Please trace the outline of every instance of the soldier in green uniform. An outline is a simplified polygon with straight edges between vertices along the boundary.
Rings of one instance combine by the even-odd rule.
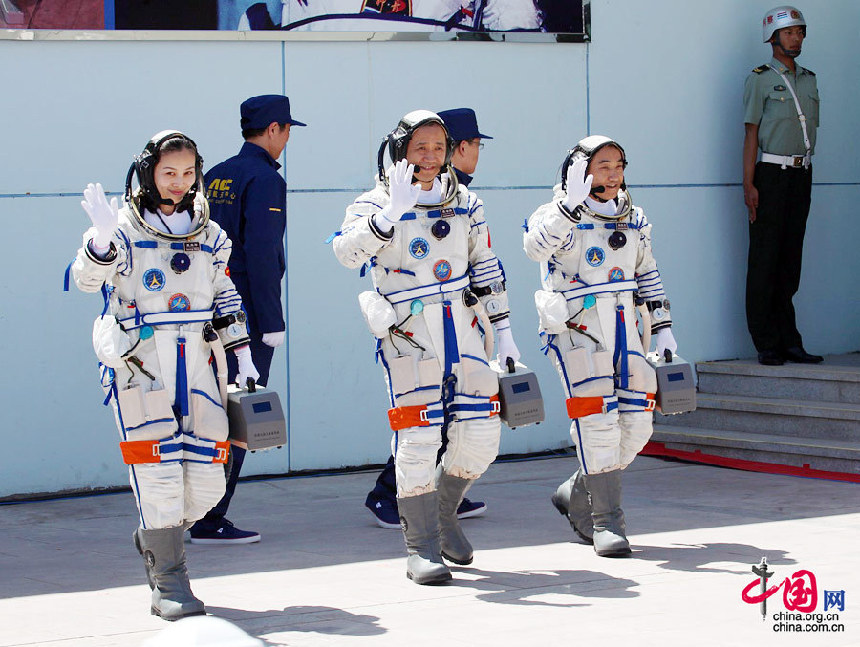
[[[767,12],[763,20],[763,41],[772,44],[773,57],[770,62],[754,69],[746,80],[744,93],[745,131],[743,154],[743,177],[744,199],[749,211],[750,235],[746,296],[747,323],[761,364],[780,365],[787,361],[806,363],[820,363],[824,358],[805,351],[796,323],[792,298],[799,288],[803,242],[810,203],[812,176],[811,158],[814,151],[819,115],[819,97],[814,73],[796,64],[806,33],[806,23],[801,12],[792,6],[779,6]],[[762,155],[757,163],[759,148]]]

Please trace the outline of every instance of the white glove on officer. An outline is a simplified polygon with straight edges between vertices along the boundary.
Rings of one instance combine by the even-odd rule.
[[[656,352],[659,358],[664,357],[664,351],[667,349],[671,351],[673,355],[675,354],[678,346],[670,327],[666,327],[657,331],[655,338]]]
[[[238,373],[236,379],[237,384],[242,388],[246,387],[248,377],[252,378],[256,382],[259,378],[259,373],[253,363],[250,349],[248,345],[233,349],[238,362]]]
[[[285,337],[285,331],[276,332],[264,333],[262,336],[262,342],[268,346],[274,348],[278,347],[284,343]]]
[[[509,321],[506,319],[499,322],[499,328],[494,323],[498,353],[498,360],[500,367],[506,367],[507,358],[510,357],[515,362],[519,360],[521,355],[514,341]]]
[[[399,222],[403,215],[413,207],[417,202],[421,188],[419,183],[411,184],[415,165],[409,164],[405,158],[395,164],[389,178],[389,185],[390,203],[374,216],[374,222],[379,229],[386,232],[390,232],[395,224]]]
[[[583,203],[585,199],[589,194],[591,190],[593,179],[593,175],[584,176],[588,163],[588,159],[580,159],[571,164],[567,174],[566,188],[567,194],[564,200],[564,206],[571,211],[579,205]]]
[[[87,213],[96,230],[96,234],[93,238],[94,251],[103,251],[108,249],[113,235],[118,225],[118,202],[116,197],[111,198],[110,204],[100,183],[89,183],[83,193],[85,200],[81,201],[81,205]]]

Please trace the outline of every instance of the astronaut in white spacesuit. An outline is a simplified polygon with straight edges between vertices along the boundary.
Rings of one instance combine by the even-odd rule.
[[[630,554],[621,504],[621,473],[650,439],[656,388],[656,374],[646,360],[636,321],[635,305],[645,305],[658,353],[678,349],[671,331],[669,305],[651,248],[651,229],[641,208],[634,206],[624,184],[625,152],[618,143],[604,136],[590,136],[580,141],[568,155],[562,169],[562,183],[554,188],[554,200],[538,208],[528,220],[523,244],[528,257],[541,263],[542,289],[535,294],[545,352],[553,359],[567,397],[567,412],[572,421],[570,431],[581,467],[552,497],[554,505],[568,517],[575,532],[602,556]]]
[[[203,603],[192,594],[185,565],[183,531],[218,502],[225,490],[224,464],[229,452],[227,416],[224,407],[226,379],[217,380],[210,361],[214,353],[219,377],[226,376],[225,349],[237,354],[240,384],[257,375],[250,354],[242,304],[226,269],[232,244],[218,225],[209,220],[208,205],[201,189],[202,160],[193,141],[175,130],[156,134],[129,170],[124,206],[119,210],[116,198],[108,202],[100,184],[87,186],[82,204],[93,222],[71,267],[75,283],[83,292],[103,291],[105,308],[94,324],[93,344],[100,363],[102,385],[114,407],[124,462],[129,465],[131,486],[140,512],[140,525],[132,537],[143,558],[152,592],[151,612],[169,620],[205,613]],[[132,178],[136,173],[139,188],[132,190]]]
[[[339,261],[348,268],[369,267],[375,290],[362,293],[358,298],[368,326],[377,339],[377,357],[384,371],[391,407],[388,413],[393,435],[398,507],[408,553],[407,576],[418,584],[436,583],[452,578],[441,557],[460,565],[471,564],[474,551],[459,526],[456,510],[468,488],[482,475],[498,453],[500,429],[497,374],[488,366],[494,336],[502,363],[520,356],[512,337],[503,267],[491,248],[481,200],[458,182],[450,161],[454,144],[438,114],[419,109],[404,116],[382,144],[378,158],[379,174],[375,188],[359,197],[347,209],[344,223],[334,239],[334,251]],[[436,461],[443,421],[449,420],[447,447],[437,473]],[[385,146],[394,164],[386,171],[382,165]]]
[[[283,0],[282,29],[309,31],[425,31],[471,30],[505,31],[512,30],[538,30],[541,24],[539,12],[533,0]]]

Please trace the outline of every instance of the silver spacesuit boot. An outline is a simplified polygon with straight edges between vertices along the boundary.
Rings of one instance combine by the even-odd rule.
[[[593,544],[593,530],[591,502],[584,481],[584,476],[580,468],[569,480],[561,484],[551,498],[552,503],[559,512],[568,519],[572,529],[586,544]]]
[[[151,590],[155,588],[155,582],[150,565],[144,554],[139,533],[143,531],[138,527],[133,534],[133,542],[138,552],[144,560],[147,582]]]
[[[152,591],[151,612],[166,620],[173,621],[188,616],[205,614],[204,604],[192,594],[185,564],[184,531],[183,526],[160,529],[139,529],[136,534],[146,563],[155,585]]]
[[[418,584],[432,584],[444,582],[452,578],[451,573],[442,561],[440,545],[439,512],[438,493],[434,491],[417,496],[396,498],[408,554],[407,565],[407,577]]]
[[[600,556],[619,556],[629,554],[631,550],[625,534],[625,525],[623,513],[620,505],[621,501],[621,469],[595,474],[589,474],[584,477],[586,487],[591,497],[592,507],[593,535],[593,544],[595,552]]]
[[[444,558],[458,565],[469,565],[473,560],[473,548],[460,527],[457,515],[457,509],[467,491],[475,481],[452,476],[446,473],[440,465],[437,469],[437,488],[439,500],[439,519],[441,530],[441,553]]]

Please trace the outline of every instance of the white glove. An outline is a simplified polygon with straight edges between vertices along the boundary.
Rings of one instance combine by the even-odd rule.
[[[670,350],[674,356],[678,346],[670,327],[665,327],[658,330],[655,336],[656,352],[659,358],[663,358],[665,349]]]
[[[403,215],[413,207],[417,202],[421,188],[419,183],[411,184],[415,165],[409,164],[405,158],[395,164],[389,178],[390,203],[374,216],[374,221],[379,229],[386,232],[391,231],[394,225],[399,222]]]
[[[501,328],[495,328],[496,337],[498,352],[498,360],[500,367],[505,368],[507,365],[507,358],[510,357],[515,362],[519,360],[521,355],[513,339],[511,328],[505,319]]]
[[[96,229],[96,234],[92,240],[96,251],[108,249],[112,237],[118,226],[118,205],[117,198],[113,197],[109,203],[100,183],[93,184],[89,183],[83,193],[85,200],[80,202]]]
[[[259,378],[259,374],[253,363],[250,349],[248,345],[234,349],[234,353],[238,361],[238,373],[236,379],[236,383],[242,388],[246,387],[248,378],[252,378],[256,382]]]
[[[262,342],[268,346],[274,348],[278,347],[284,343],[285,337],[285,331],[276,332],[264,333],[262,336]]]
[[[588,163],[588,159],[581,159],[571,164],[567,173],[566,189],[567,193],[564,203],[565,207],[571,211],[583,202],[589,194],[591,190],[593,179],[592,175],[584,176]]]

